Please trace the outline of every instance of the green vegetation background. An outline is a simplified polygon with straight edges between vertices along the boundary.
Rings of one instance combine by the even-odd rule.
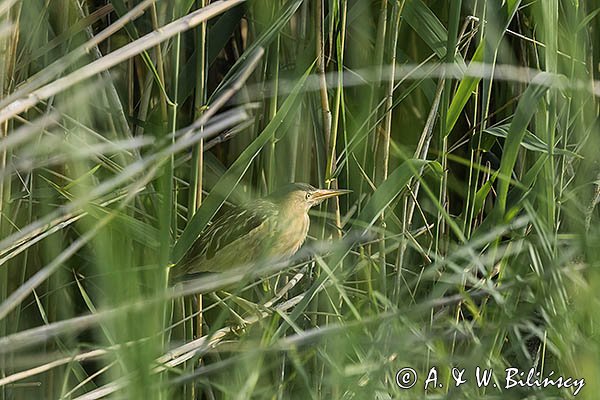
[[[345,0],[144,0],[1,0],[0,17],[0,399],[193,398],[285,399],[500,398],[572,398],[572,389],[503,388],[503,371],[509,367],[586,379],[578,398],[594,399],[600,390],[599,303],[599,235],[600,169],[598,115],[599,2],[570,0],[501,1]],[[195,277],[170,289],[167,266],[177,262],[212,218],[225,208],[265,194],[290,180],[354,191],[313,211],[309,242],[290,263],[264,266],[264,270]],[[495,369],[498,388],[480,388],[472,381],[454,388],[451,367]],[[396,383],[396,371],[413,366],[421,378],[414,388],[402,391]],[[441,387],[423,390],[424,377],[433,365],[439,369]]]

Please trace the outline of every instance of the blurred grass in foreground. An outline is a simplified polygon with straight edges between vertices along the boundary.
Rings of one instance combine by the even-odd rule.
[[[600,388],[598,322],[600,274],[598,94],[598,1],[486,1],[208,0],[82,1],[0,0],[0,399],[193,398],[378,398],[573,398],[573,389],[505,387],[505,368],[586,379],[578,398],[594,399]],[[267,193],[290,180],[354,191],[313,211],[309,242],[291,261],[217,275],[199,276],[169,288],[167,266],[180,259],[209,221],[223,209]],[[417,386],[403,391],[396,383],[397,370],[412,366],[420,377]],[[476,366],[495,369],[495,381],[479,388],[473,379]],[[465,384],[455,387],[451,368],[467,368]],[[425,378],[437,366],[439,387],[424,389]]]

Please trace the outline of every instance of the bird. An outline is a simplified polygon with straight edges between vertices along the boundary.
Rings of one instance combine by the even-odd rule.
[[[203,230],[181,262],[175,266],[176,271],[174,276],[179,276],[204,272],[223,272],[233,268],[254,263],[263,259],[276,260],[287,259],[297,252],[306,239],[310,223],[309,210],[326,199],[352,192],[349,190],[319,189],[305,183],[292,183],[282,187],[269,195],[232,208],[211,223]]]

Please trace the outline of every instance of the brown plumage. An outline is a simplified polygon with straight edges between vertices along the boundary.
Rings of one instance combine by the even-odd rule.
[[[308,211],[323,200],[349,192],[345,190],[337,190],[317,189],[307,184],[296,183],[285,186],[268,196],[231,209],[206,227],[181,263],[175,267],[175,275],[207,271],[220,272],[238,266],[251,263],[264,258],[286,258],[296,253],[306,239],[310,222]]]

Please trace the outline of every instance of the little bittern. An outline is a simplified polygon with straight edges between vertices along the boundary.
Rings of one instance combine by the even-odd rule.
[[[268,196],[231,209],[206,227],[181,263],[177,265],[175,275],[207,271],[212,272],[220,272],[234,267],[252,263],[264,258],[277,259],[290,257],[298,250],[305,240],[308,232],[310,220],[308,213],[311,208],[326,199],[350,192],[346,190],[317,189],[305,183],[295,183],[285,186]]]

